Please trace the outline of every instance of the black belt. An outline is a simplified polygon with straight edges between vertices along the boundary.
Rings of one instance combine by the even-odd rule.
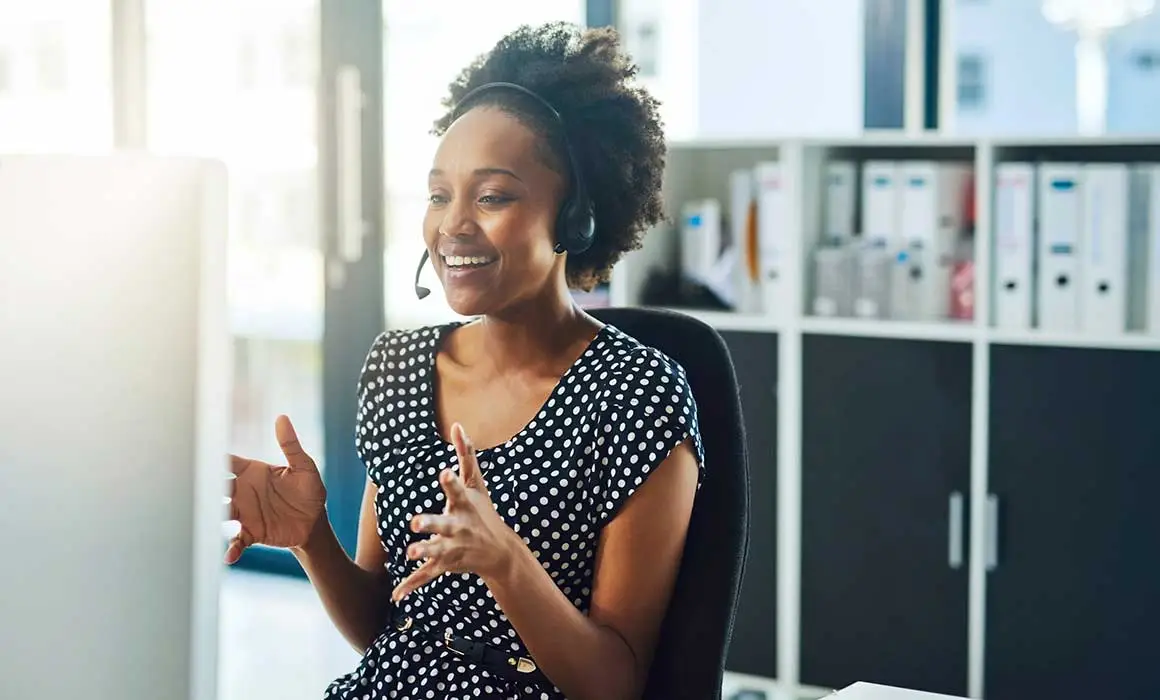
[[[549,687],[555,687],[538,668],[530,657],[517,656],[496,647],[453,634],[449,626],[441,636],[433,634],[417,625],[412,617],[404,615],[396,611],[392,616],[392,624],[400,632],[411,631],[416,633],[485,669],[513,681],[539,684]]]

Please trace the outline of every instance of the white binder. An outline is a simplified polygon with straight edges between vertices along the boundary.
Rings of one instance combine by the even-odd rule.
[[[751,250],[750,228],[756,226],[749,218],[756,216],[754,172],[750,167],[732,171],[729,180],[731,245],[735,247],[737,252],[738,268],[736,275],[736,282],[738,294],[738,310],[745,313],[760,313],[762,309],[760,274],[751,275],[751,258],[756,258],[759,254],[759,250]]]
[[[1074,332],[1080,329],[1079,277],[1080,273],[1079,254],[1082,209],[1081,194],[1081,166],[1074,163],[1044,163],[1039,166],[1038,191],[1039,242],[1038,247],[1038,327],[1043,330],[1058,332]]]
[[[894,271],[894,255],[887,249],[885,241],[880,239],[871,241],[861,241],[853,247],[854,287],[853,311],[855,316],[861,318],[891,318],[891,276]]]
[[[1121,334],[1127,330],[1128,292],[1128,166],[1122,163],[1090,163],[1083,166],[1082,190],[1083,234],[1080,247],[1080,326],[1085,333],[1097,335]]]
[[[833,161],[826,164],[826,204],[824,214],[824,227],[823,244],[834,245],[848,242],[855,234],[855,220],[857,185],[857,172],[855,163],[848,161]]]
[[[994,194],[995,269],[993,293],[994,305],[994,327],[1010,329],[1028,329],[1032,327],[1034,292],[1034,223],[1035,167],[1030,163],[1009,162],[1000,164],[996,167]]]
[[[895,301],[893,318],[924,321],[943,320],[949,315],[951,273],[955,260],[957,245],[963,224],[965,201],[971,173],[971,166],[965,163],[924,161],[910,161],[899,164],[899,177],[901,192],[900,232],[903,249],[898,255],[898,263],[903,269],[894,275],[892,297]]]
[[[849,243],[842,245],[830,245],[818,247],[813,254],[814,290],[811,308],[813,314],[822,317],[849,316],[853,310],[853,288],[855,268],[852,262],[856,243]]]
[[[790,234],[789,219],[789,204],[782,164],[776,161],[759,162],[754,169],[757,190],[759,263],[763,298],[762,307],[765,313],[781,318],[786,312],[786,277],[784,267],[788,263],[785,239]]]
[[[867,242],[884,241],[891,252],[900,247],[899,217],[901,198],[901,193],[898,184],[899,169],[898,164],[892,161],[868,161],[863,165],[862,176],[862,236]]]

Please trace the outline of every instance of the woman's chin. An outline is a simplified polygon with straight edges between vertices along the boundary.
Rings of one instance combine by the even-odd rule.
[[[458,294],[449,292],[446,296],[447,303],[451,310],[459,316],[468,317],[473,317],[485,315],[491,311],[493,305],[487,303],[485,299],[476,294]]]

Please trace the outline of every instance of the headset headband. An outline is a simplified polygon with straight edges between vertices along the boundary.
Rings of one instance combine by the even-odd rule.
[[[469,107],[472,100],[485,93],[501,90],[508,90],[522,94],[530,98],[544,108],[555,120],[559,126],[572,180],[573,191],[573,198],[586,206],[588,201],[586,187],[580,171],[579,165],[567,134],[566,123],[557,109],[547,100],[535,92],[519,84],[508,82],[489,82],[472,89],[459,100],[455,108],[454,113],[457,119]]]

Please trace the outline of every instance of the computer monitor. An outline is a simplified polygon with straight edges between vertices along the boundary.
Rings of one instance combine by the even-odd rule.
[[[119,155],[94,157],[0,156],[0,607],[0,698],[212,699],[216,696],[217,622],[229,427],[230,353],[226,293],[225,245],[227,224],[225,170],[220,165],[199,160]]]

